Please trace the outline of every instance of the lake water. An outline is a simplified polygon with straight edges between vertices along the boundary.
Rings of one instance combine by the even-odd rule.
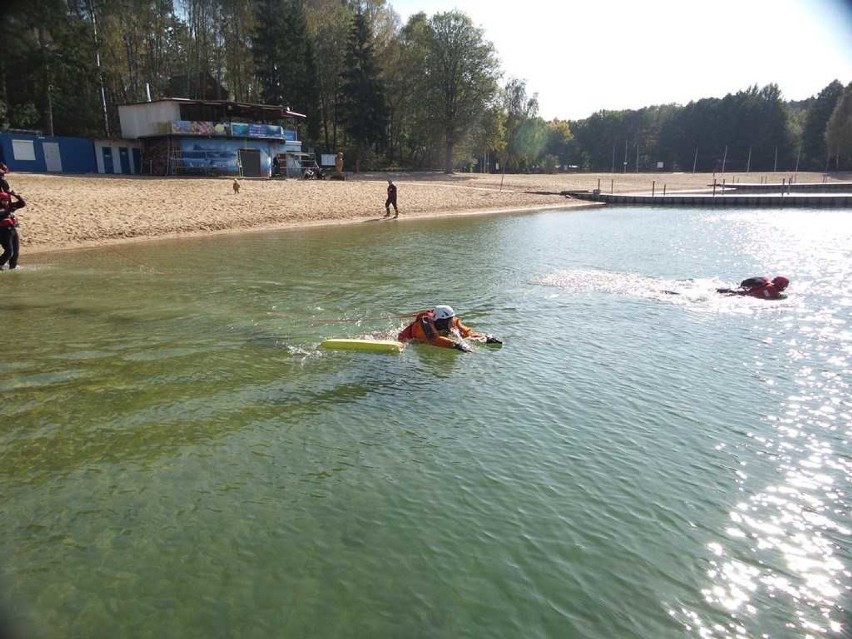
[[[852,478],[852,216],[848,210],[692,210],[611,208],[392,222],[150,243],[22,257],[20,271],[0,273],[4,346],[0,364],[0,599],[11,637],[315,637],[486,638],[849,637],[852,596],[850,485]],[[472,354],[415,345],[396,355],[322,350],[323,337],[394,337],[409,313],[440,303],[451,304],[468,325],[503,337],[504,347],[476,346]],[[775,302],[719,296],[714,289],[755,274],[790,276],[789,299]]]

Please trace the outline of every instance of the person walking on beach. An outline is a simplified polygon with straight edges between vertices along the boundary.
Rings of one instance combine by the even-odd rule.
[[[10,270],[16,269],[19,255],[19,239],[17,231],[18,222],[14,212],[26,205],[22,197],[14,192],[8,193],[3,190],[0,194],[0,246],[4,250],[0,256],[0,271],[8,261]]]
[[[386,213],[384,217],[386,218],[390,217],[390,206],[392,205],[395,213],[394,218],[398,218],[397,197],[397,187],[390,178],[388,181],[387,194],[387,198],[385,203]]]

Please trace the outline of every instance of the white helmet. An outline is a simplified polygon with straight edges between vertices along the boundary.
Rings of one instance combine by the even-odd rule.
[[[451,306],[445,305],[439,305],[435,307],[433,312],[435,320],[440,320],[449,319],[455,316],[455,312]]]

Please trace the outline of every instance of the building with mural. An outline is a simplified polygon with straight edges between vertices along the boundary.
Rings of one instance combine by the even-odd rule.
[[[166,98],[155,101],[119,106],[122,139],[138,140],[141,148],[141,173],[153,175],[229,175],[245,177],[271,177],[274,169],[284,174],[300,174],[302,151],[297,131],[297,123],[305,119],[304,115],[279,106],[252,104],[220,100],[199,100],[180,98]]]

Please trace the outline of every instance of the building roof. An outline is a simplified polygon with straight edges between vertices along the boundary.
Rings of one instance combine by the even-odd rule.
[[[224,100],[206,100],[182,98],[162,98],[150,102],[177,102],[183,104],[193,104],[220,107],[232,117],[241,117],[258,120],[263,119],[298,118],[307,118],[305,114],[292,111],[286,106],[257,104]],[[129,103],[127,106],[150,103],[148,102]]]

